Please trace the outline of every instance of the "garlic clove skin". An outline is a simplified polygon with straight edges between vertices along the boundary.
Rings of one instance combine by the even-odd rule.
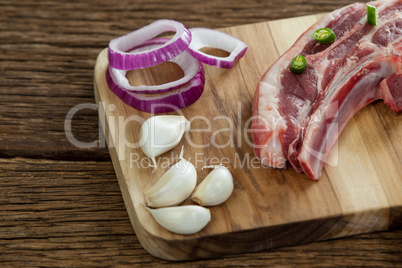
[[[209,209],[200,206],[192,205],[187,206],[169,207],[156,209],[146,208],[153,216],[156,221],[163,227],[168,230],[174,233],[186,235],[197,233],[201,230],[210,222],[211,218],[211,214]]]
[[[230,196],[234,189],[233,178],[230,172],[226,167],[222,166],[207,166],[215,168],[207,176],[197,187],[192,195],[191,199],[202,206],[213,206],[218,205],[226,201]]]
[[[166,172],[164,174],[153,187],[146,192],[145,195],[148,206],[156,208],[160,207],[164,207],[176,205],[182,202],[190,196],[194,189],[196,185],[197,181],[197,173],[195,168],[193,164],[186,160],[182,158],[183,159],[174,165]]]
[[[160,155],[170,150],[175,147],[179,143],[182,138],[183,134],[190,129],[190,123],[184,116],[168,115],[160,115],[151,117],[145,121],[141,127],[139,135],[141,147],[144,153],[147,157],[151,158],[155,167],[156,167],[156,162],[155,158]]]

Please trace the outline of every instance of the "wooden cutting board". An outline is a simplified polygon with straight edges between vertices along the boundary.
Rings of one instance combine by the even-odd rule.
[[[100,53],[95,66],[95,94],[101,121],[127,210],[136,234],[145,249],[153,255],[164,259],[179,260],[207,258],[297,244],[395,228],[402,227],[402,171],[401,167],[402,151],[402,113],[392,112],[380,101],[369,105],[354,116],[345,129],[331,153],[330,160],[324,169],[322,178],[318,181],[313,181],[303,174],[299,174],[291,168],[283,170],[263,168],[255,158],[251,144],[250,123],[252,100],[259,79],[271,64],[292,45],[301,33],[323,16],[322,14],[227,28],[221,30],[246,42],[249,46],[247,53],[233,69],[220,69],[205,65],[206,85],[202,97],[194,104],[180,111],[191,121],[192,130],[187,134],[176,148],[160,157],[157,171],[147,167],[148,160],[137,145],[140,126],[151,115],[136,110],[126,105],[109,90],[104,76],[108,63],[106,49]],[[221,162],[230,169],[234,177],[235,188],[233,194],[224,204],[211,208],[212,219],[205,229],[193,235],[184,236],[171,233],[159,226],[143,205],[145,201],[144,192],[152,186],[172,164],[177,163],[182,144],[185,148],[184,157],[196,166],[199,182],[208,174],[207,170],[202,171],[200,167]],[[161,83],[180,75],[174,65],[165,65],[163,69],[153,68],[129,74],[132,83]],[[189,199],[182,204],[194,204]]]

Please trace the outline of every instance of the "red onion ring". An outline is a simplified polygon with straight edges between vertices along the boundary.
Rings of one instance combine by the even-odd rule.
[[[187,107],[192,104],[200,98],[204,90],[205,80],[204,70],[202,64],[200,64],[198,73],[190,80],[188,85],[175,91],[163,95],[153,96],[147,96],[128,91],[116,84],[113,79],[110,73],[111,66],[106,71],[106,81],[111,91],[128,105],[138,110],[150,113],[163,113],[170,112]]]
[[[114,68],[122,70],[130,70],[149,67],[165,62],[175,57],[183,52],[187,48],[191,41],[191,34],[187,28],[182,24],[173,20],[158,20],[150,24],[130,33],[112,40],[110,42],[108,52],[109,64]],[[176,32],[172,39],[157,48],[146,51],[142,51],[137,53],[131,52],[125,52],[136,46],[142,44],[146,41],[166,31],[174,31]]]
[[[233,67],[237,60],[241,58],[245,53],[248,47],[246,43],[228,34],[218,31],[210,29],[204,28],[191,28],[190,31],[192,36],[192,40],[188,48],[188,50],[195,58],[204,63],[210,65],[228,69]],[[211,47],[221,49],[226,51],[230,53],[230,55],[226,57],[219,57],[207,54],[199,50],[205,47]]]
[[[204,90],[205,80],[204,70],[201,62],[222,68],[232,68],[237,60],[243,56],[247,49],[247,45],[238,39],[225,33],[204,28],[194,28],[189,31],[183,24],[172,20],[158,20],[140,29],[110,41],[108,51],[109,65],[106,71],[106,80],[110,90],[127,104],[138,110],[151,113],[162,113],[169,112],[184,108],[190,105],[200,98]],[[178,64],[183,70],[185,74],[183,78],[161,85],[149,85],[131,86],[126,76],[127,70],[132,70],[154,66],[168,61]],[[229,57],[218,57],[204,53],[199,50],[204,47],[213,47],[230,52]],[[151,39],[166,31],[176,31],[172,39],[161,38]],[[145,94],[158,93],[167,93],[156,95],[141,95]]]
[[[110,74],[113,78],[114,82],[124,89],[128,91],[135,91],[135,93],[142,93],[146,94],[155,93],[162,93],[170,91],[179,88],[184,85],[188,83],[199,71],[201,63],[196,59],[186,50],[181,53],[181,54],[174,58],[168,61],[175,63],[181,67],[184,72],[184,76],[178,80],[160,85],[149,85],[131,86],[126,76],[127,70],[120,70],[113,68],[109,69]],[[132,51],[138,53],[152,49],[168,42],[171,39],[163,38],[158,38],[154,39],[148,40],[139,46],[135,47]]]

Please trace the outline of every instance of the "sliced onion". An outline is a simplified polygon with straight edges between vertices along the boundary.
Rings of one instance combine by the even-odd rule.
[[[108,51],[109,65],[106,71],[106,80],[110,89],[127,104],[138,110],[151,113],[162,113],[169,112],[187,107],[200,98],[203,92],[205,83],[204,69],[200,61],[204,63],[222,68],[232,68],[236,61],[243,56],[247,49],[247,45],[238,39],[225,33],[204,28],[194,28],[189,31],[183,24],[172,20],[158,20],[138,30],[110,41]],[[183,69],[185,75],[178,80],[160,85],[148,85],[132,86],[126,77],[127,71],[154,66],[169,61],[175,63]],[[231,53],[228,57],[219,57],[206,54],[199,50],[204,47],[210,47],[224,50]],[[161,38],[151,39],[166,31],[176,31],[172,39]]]
[[[191,41],[191,34],[187,28],[182,24],[173,20],[158,20],[144,27],[123,36],[117,38],[110,41],[108,52],[109,64],[114,68],[122,70],[131,70],[141,68],[151,67],[169,60],[182,53],[189,45]],[[169,31],[175,31],[175,34],[172,39],[158,47],[146,51],[136,52],[126,52],[134,47],[142,44],[146,41],[164,32],[168,32]]]
[[[232,68],[238,59],[240,59],[245,53],[247,49],[247,44],[240,40],[228,34],[218,31],[210,29],[204,28],[191,28],[190,31],[192,36],[192,40],[188,48],[191,54],[200,61],[206,64],[219,67],[220,68]],[[221,49],[226,51],[230,53],[230,55],[226,57],[219,57],[207,54],[199,50],[205,47],[209,47]]]
[[[184,76],[178,80],[160,85],[149,85],[131,86],[126,76],[127,70],[120,70],[113,68],[110,69],[110,73],[115,83],[126,90],[135,92],[136,93],[142,93],[146,94],[155,93],[162,93],[174,90],[186,84],[199,72],[201,63],[196,59],[186,50],[180,54],[176,57],[168,61],[175,63],[181,67],[184,72]],[[142,44],[134,48],[133,51],[137,52],[146,51],[162,44],[163,44],[170,40],[166,38],[157,38],[155,39],[147,40]]]
[[[173,92],[171,92],[161,95],[154,96],[138,94],[131,91],[126,90],[115,83],[111,75],[110,70],[113,69],[109,66],[106,72],[106,78],[109,88],[121,99],[130,106],[138,110],[150,113],[164,113],[182,109],[192,104],[200,98],[204,89],[205,81],[204,70],[202,64],[200,64],[198,73],[190,80],[188,85]]]

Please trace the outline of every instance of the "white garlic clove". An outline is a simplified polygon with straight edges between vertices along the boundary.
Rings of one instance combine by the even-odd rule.
[[[193,201],[203,206],[213,206],[218,205],[226,201],[230,196],[234,189],[233,178],[230,172],[226,167],[220,165],[218,166],[207,166],[214,168],[207,176],[197,187],[194,192],[191,198]]]
[[[172,166],[158,181],[154,186],[145,193],[146,199],[148,206],[153,207],[164,207],[176,205],[182,202],[190,196],[194,189],[196,185],[197,179],[197,173],[195,168],[193,164],[186,160],[182,157],[183,149],[180,156],[181,161]]]
[[[188,131],[190,128],[190,123],[184,116],[166,115],[160,115],[151,117],[143,123],[139,135],[141,147],[144,153],[147,157],[151,158],[155,167],[156,167],[156,157],[170,150],[176,146],[180,141],[185,131]]]
[[[209,209],[194,205],[190,205],[186,206],[170,207],[154,209],[147,208],[148,211],[150,211],[154,218],[161,226],[170,231],[179,234],[187,235],[196,233],[201,230],[209,223],[211,219],[211,215]]]

